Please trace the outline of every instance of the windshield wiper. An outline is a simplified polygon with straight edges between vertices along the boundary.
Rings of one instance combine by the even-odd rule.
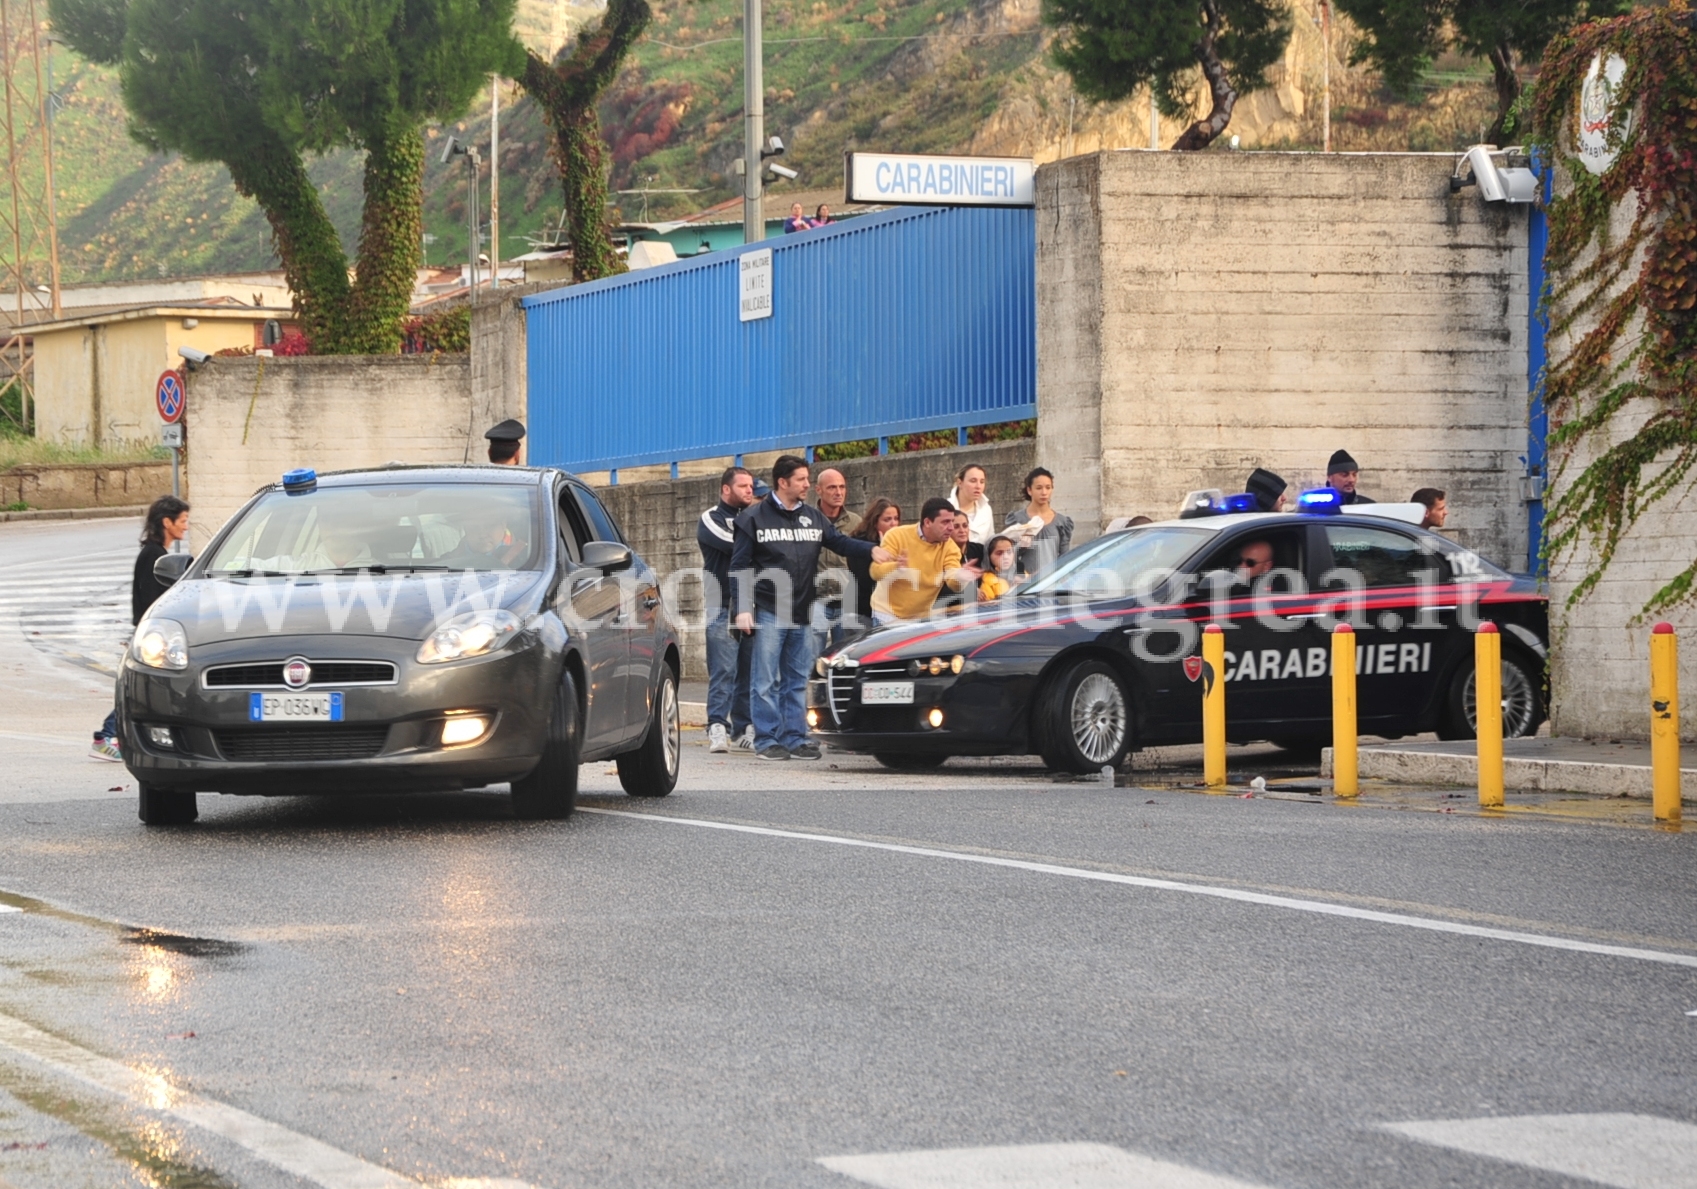
[[[218,577],[244,578],[251,577],[289,577],[297,575],[288,572],[265,569],[237,569],[233,570],[212,571],[209,576]]]
[[[396,564],[374,563],[366,566],[349,566],[303,571],[304,575],[337,575],[367,573],[378,574],[421,571],[428,570],[448,570],[448,566],[436,564]]]

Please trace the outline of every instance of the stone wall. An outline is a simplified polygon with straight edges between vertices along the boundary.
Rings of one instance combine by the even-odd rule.
[[[1689,603],[1645,617],[1646,602],[1697,559],[1697,533],[1692,530],[1697,498],[1689,479],[1671,495],[1648,509],[1622,540],[1600,582],[1575,606],[1566,605],[1578,584],[1599,565],[1598,552],[1587,543],[1550,561],[1551,616],[1556,639],[1551,668],[1553,733],[1571,736],[1646,739],[1650,733],[1648,636],[1655,620],[1669,620],[1682,637],[1679,671],[1684,695],[1681,711],[1681,738],[1697,736],[1697,608]],[[1630,437],[1656,409],[1636,401],[1611,416],[1602,434],[1583,441],[1567,457],[1551,454],[1551,503],[1601,451]],[[1636,212],[1637,197],[1630,195],[1615,209],[1610,242],[1623,240]],[[1595,322],[1582,318],[1569,335],[1551,334],[1550,359],[1559,360]],[[1622,271],[1620,285],[1637,278],[1643,255]],[[1641,323],[1626,326],[1620,341],[1631,343],[1643,332]],[[1575,261],[1574,270],[1584,270],[1595,258],[1589,250]],[[1551,286],[1559,286],[1564,278],[1552,275]],[[1645,481],[1652,479],[1655,468],[1646,468]]]
[[[925,498],[948,495],[958,470],[971,461],[985,467],[989,483],[987,491],[998,525],[1009,510],[1022,503],[1018,490],[1033,460],[1034,442],[1026,440],[814,465],[813,474],[829,466],[842,470],[849,486],[847,506],[860,513],[878,496],[895,500],[902,509],[904,521],[914,521]],[[634,548],[662,577],[701,566],[701,556],[695,540],[700,514],[719,500],[719,475],[597,488]],[[673,584],[676,610],[686,624],[698,625],[684,632],[685,680],[705,680],[704,644],[699,625],[702,607],[700,586],[693,578]]]
[[[1080,519],[1081,538],[1117,515],[1171,516],[1188,490],[1211,487],[1240,492],[1251,469],[1266,465],[1300,487],[1320,484],[1331,451],[1345,447],[1362,463],[1362,491],[1380,500],[1405,500],[1419,486],[1446,488],[1454,537],[1511,569],[1527,569],[1527,512],[1519,497],[1520,456],[1526,452],[1528,292],[1526,209],[1484,204],[1471,188],[1452,196],[1447,186],[1456,158],[1448,154],[1157,153],[1121,151],[1068,159],[1038,170],[1038,461],[1057,472],[1057,503]]]
[[[65,464],[17,466],[0,473],[0,505],[27,504],[29,509],[55,510],[146,505],[159,496],[170,494],[172,489],[171,464],[167,462],[143,462],[128,464]]]
[[[380,465],[394,460],[409,463],[457,463],[482,457],[484,425],[472,409],[469,355],[352,357],[215,358],[188,375],[186,464],[194,496],[196,536],[202,543],[262,485],[276,481],[288,468],[311,467],[321,472]]]

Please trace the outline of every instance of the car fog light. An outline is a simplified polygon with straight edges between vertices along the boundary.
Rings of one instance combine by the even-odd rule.
[[[939,728],[943,725],[944,715],[942,711],[937,708],[933,708],[927,713],[926,720],[931,728]]]
[[[810,729],[817,729],[820,720],[818,710],[810,708],[806,713],[806,720]]]
[[[949,665],[950,671],[954,674],[959,675],[963,670],[966,663],[966,658],[962,655],[957,654],[951,658]]]
[[[169,726],[149,726],[147,730],[149,742],[154,746],[165,749],[175,749],[175,743],[173,731]]]
[[[442,734],[442,744],[446,746],[463,745],[480,739],[488,729],[488,720],[482,716],[469,715],[451,717],[444,724]]]

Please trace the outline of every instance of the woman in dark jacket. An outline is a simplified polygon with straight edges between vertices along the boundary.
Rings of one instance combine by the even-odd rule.
[[[152,605],[168,588],[153,575],[154,563],[169,552],[170,547],[184,538],[189,526],[189,504],[174,496],[162,496],[154,501],[146,514],[141,542],[142,546],[135,563],[132,581],[132,627],[138,624]],[[90,756],[120,763],[122,758],[116,732],[115,709],[95,734]]]

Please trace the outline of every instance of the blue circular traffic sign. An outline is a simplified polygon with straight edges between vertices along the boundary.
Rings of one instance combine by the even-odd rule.
[[[161,373],[156,385],[156,406],[162,421],[167,424],[176,423],[181,419],[184,411],[186,396],[183,379],[180,373],[172,368]]]

